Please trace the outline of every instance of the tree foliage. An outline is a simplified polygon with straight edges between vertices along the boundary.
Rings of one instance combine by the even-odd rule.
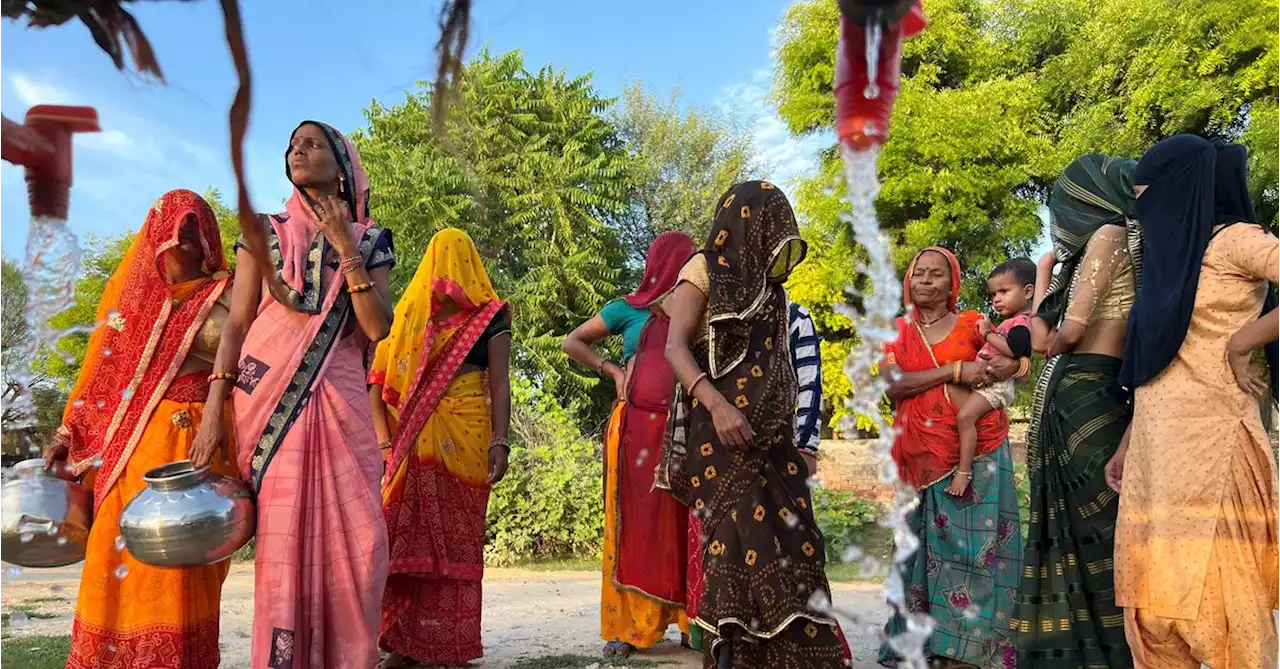
[[[899,270],[919,248],[938,243],[955,251],[967,270],[962,300],[972,308],[986,304],[981,278],[999,261],[1029,252],[1041,235],[1040,208],[1055,177],[1071,160],[1089,151],[1136,156],[1159,139],[1182,131],[1226,136],[1243,142],[1251,152],[1251,186],[1260,217],[1274,225],[1276,219],[1277,131],[1277,13],[1260,0],[1191,0],[1172,4],[1161,0],[933,0],[925,7],[930,26],[904,43],[901,90],[878,166],[883,186],[875,208],[894,245]],[[772,95],[784,120],[793,133],[806,134],[831,128],[834,118],[832,90],[839,15],[834,2],[802,0],[792,5],[781,23]],[[821,170],[799,189],[798,208],[812,256],[791,281],[792,295],[812,310],[825,337],[838,343],[854,336],[852,323],[829,310],[829,301],[851,284],[863,290],[851,261],[858,256],[844,224],[835,217],[840,205],[830,187],[839,181],[839,161],[833,150],[823,157]],[[828,376],[827,397],[839,405],[850,390]]]
[[[730,185],[746,179],[755,167],[750,132],[735,120],[702,110],[682,107],[677,91],[664,100],[646,91],[642,82],[636,81],[624,88],[621,103],[611,115],[633,161],[632,169],[635,176],[635,192],[632,205],[622,220],[623,240],[635,256],[635,264],[642,264],[644,252],[657,234],[672,230],[685,231],[701,244],[711,223],[710,209],[723,191]]]

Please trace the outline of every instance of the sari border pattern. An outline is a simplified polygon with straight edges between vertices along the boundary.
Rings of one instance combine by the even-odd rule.
[[[343,325],[351,312],[351,294],[345,290],[339,293],[303,357],[293,377],[269,418],[261,436],[254,449],[251,462],[251,478],[255,492],[261,489],[267,469],[284,437],[298,416],[305,401],[310,395],[331,349],[337,339]],[[386,231],[380,228],[370,228],[365,231],[359,244],[360,252],[367,266],[371,260],[376,240]],[[284,263],[280,254],[278,237],[273,237],[272,260],[277,263],[278,272]]]

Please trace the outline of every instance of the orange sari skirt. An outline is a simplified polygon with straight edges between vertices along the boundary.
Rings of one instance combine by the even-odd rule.
[[[89,534],[75,614],[68,669],[213,669],[219,666],[219,611],[222,585],[230,568],[230,560],[197,568],[162,568],[145,565],[117,547],[120,514],[129,501],[146,487],[141,477],[150,469],[187,458],[202,418],[204,403],[193,394],[189,397],[165,398],[157,406],[125,468],[100,504]],[[237,477],[235,466],[215,456],[213,470]]]
[[[617,523],[618,519],[618,467],[621,438],[620,432],[624,405],[618,402],[608,423],[605,436],[605,455],[606,467],[605,488],[604,541],[602,567],[601,636],[607,642],[624,642],[638,648],[650,648],[664,637],[667,629],[672,624],[677,624],[684,633],[688,633],[689,625],[683,606],[660,602],[637,591],[619,586],[615,580],[615,573],[618,545]]]

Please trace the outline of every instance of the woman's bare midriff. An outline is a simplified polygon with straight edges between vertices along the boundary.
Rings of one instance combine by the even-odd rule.
[[[1074,348],[1072,352],[1083,354],[1096,354],[1119,358],[1123,357],[1128,322],[1115,320],[1103,320],[1088,326]]]

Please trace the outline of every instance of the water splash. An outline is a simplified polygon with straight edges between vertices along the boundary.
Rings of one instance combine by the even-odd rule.
[[[855,242],[865,250],[867,257],[859,269],[873,288],[861,296],[863,312],[845,304],[836,308],[855,323],[859,335],[843,369],[856,392],[845,402],[855,415],[864,417],[879,434],[872,452],[879,463],[881,480],[892,485],[894,493],[892,501],[879,522],[894,533],[894,550],[885,580],[884,593],[892,610],[905,618],[906,632],[886,639],[892,649],[906,659],[901,666],[923,669],[927,666],[923,648],[935,624],[928,615],[909,611],[905,601],[905,589],[901,573],[903,565],[911,559],[919,544],[919,538],[910,529],[907,519],[919,502],[915,489],[901,480],[891,454],[896,429],[881,416],[880,402],[889,384],[885,378],[876,374],[884,344],[896,338],[896,320],[901,304],[901,287],[893,262],[888,237],[881,229],[875,213],[874,202],[880,186],[876,170],[877,150],[856,151],[841,143],[840,152],[844,167],[845,202],[849,209],[840,216],[851,228]],[[879,562],[867,556],[860,565],[863,571],[880,571]],[[858,616],[838,610],[841,615],[857,620]]]
[[[53,327],[49,320],[73,304],[75,282],[79,275],[82,253],[77,238],[68,228],[65,220],[45,217],[33,217],[30,222],[24,260],[23,278],[27,291],[25,318],[27,334],[23,355],[25,362],[35,361],[43,346],[65,359],[69,354],[50,344],[68,334],[87,330],[80,327],[62,330]],[[31,393],[32,375],[28,365],[23,365],[14,373],[15,396],[7,399],[6,415],[12,419],[4,426],[7,431],[27,431],[36,427],[36,412]]]

